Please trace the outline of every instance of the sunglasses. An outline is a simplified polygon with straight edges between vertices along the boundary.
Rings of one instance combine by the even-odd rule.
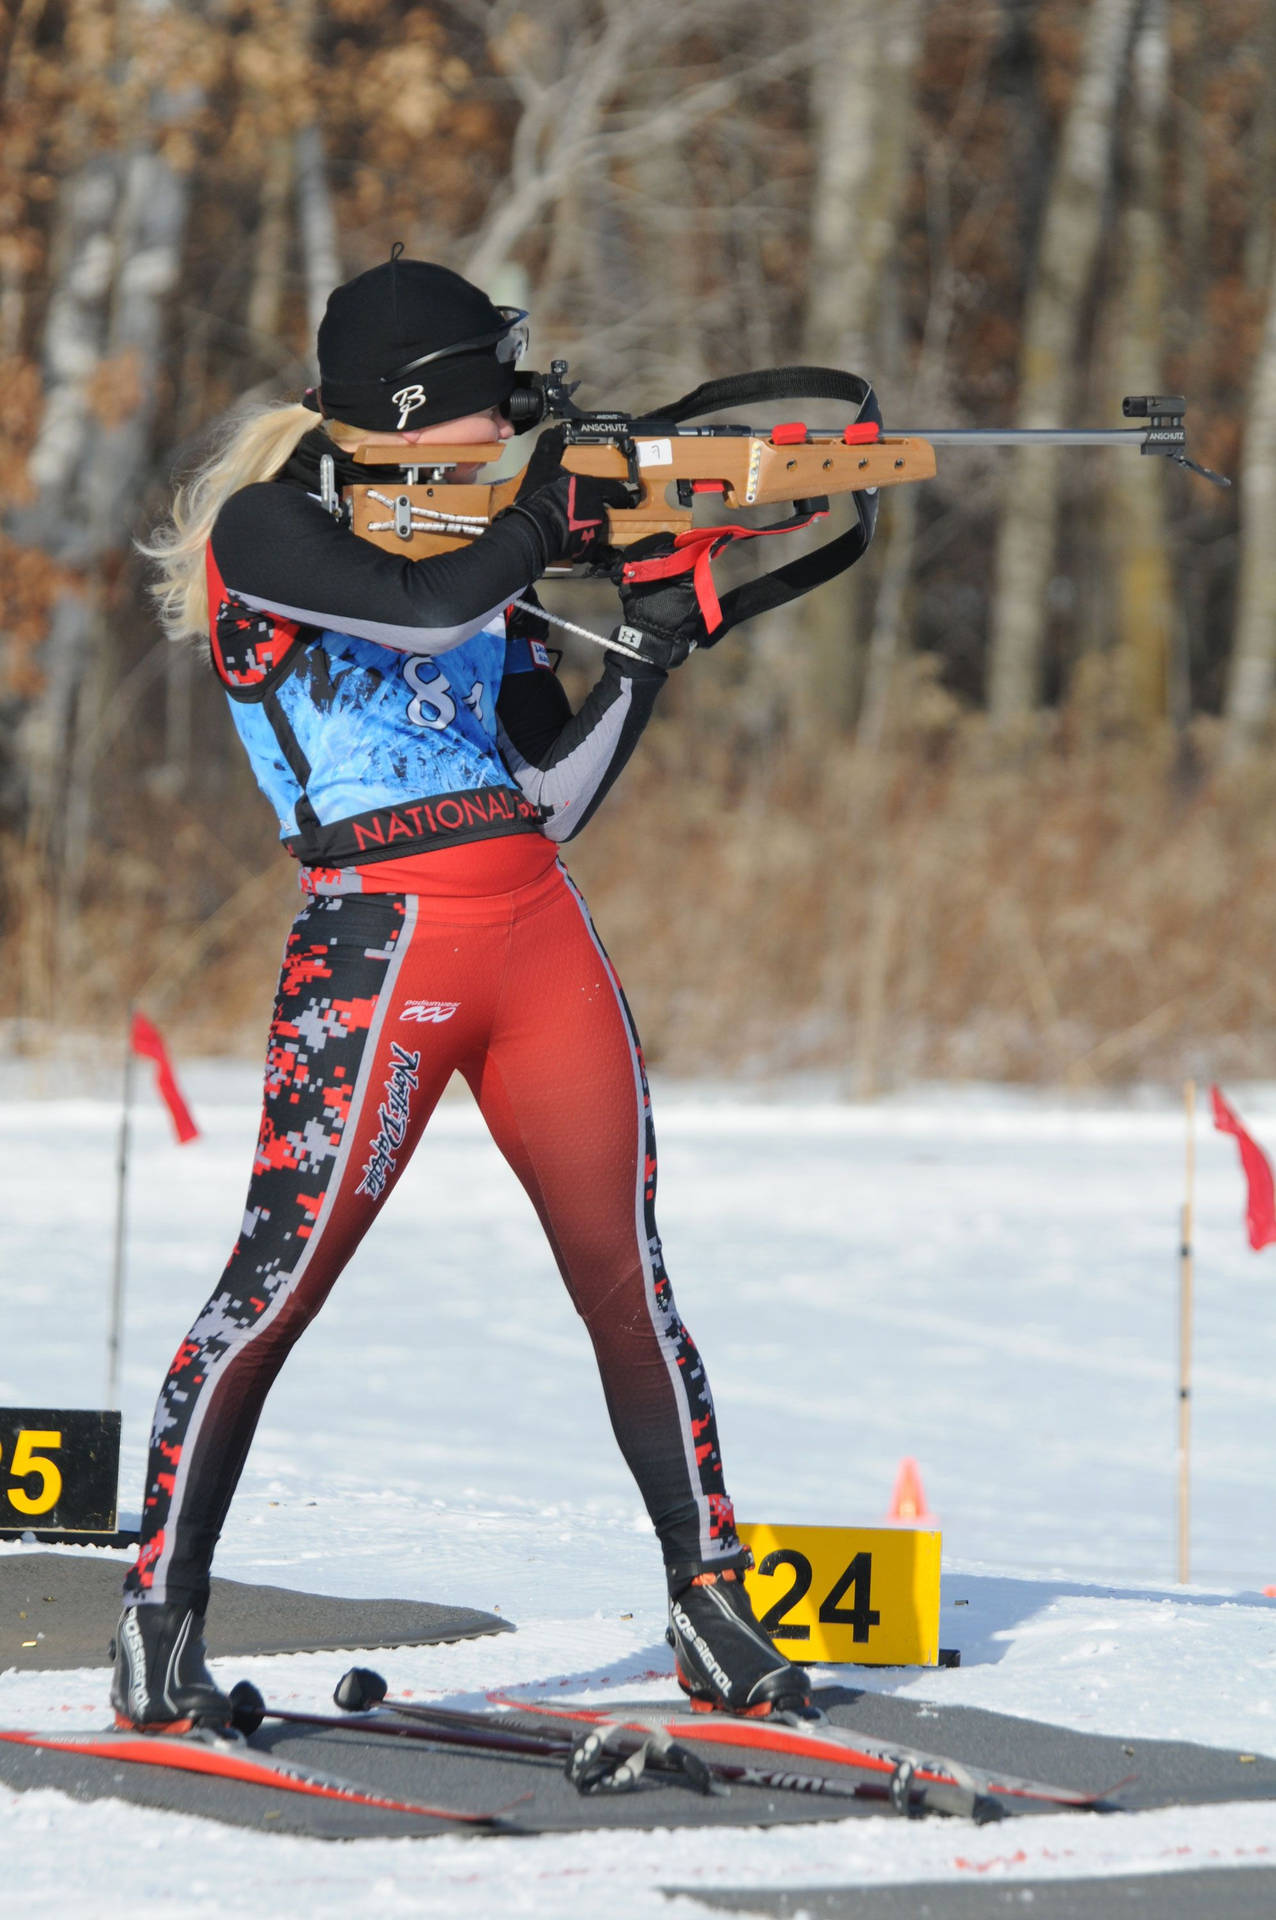
[[[503,324],[492,331],[457,342],[423,355],[380,377],[380,384],[390,385],[434,362],[447,358],[493,349],[498,364],[517,362],[527,348],[529,336],[528,311],[511,307],[497,307]]]

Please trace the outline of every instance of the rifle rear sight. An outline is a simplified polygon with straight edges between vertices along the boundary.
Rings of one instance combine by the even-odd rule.
[[[1125,396],[1122,402],[1122,414],[1128,418],[1149,418],[1157,422],[1173,420],[1177,424],[1181,424],[1186,410],[1186,401],[1182,395],[1158,396],[1136,396]]]

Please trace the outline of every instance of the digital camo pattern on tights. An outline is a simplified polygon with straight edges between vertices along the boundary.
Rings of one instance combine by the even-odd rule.
[[[244,1222],[220,1284],[174,1357],[156,1409],[144,1527],[147,1533],[169,1508],[193,1415],[211,1375],[232,1350],[247,1341],[290,1286],[337,1174],[346,1126],[379,995],[403,931],[401,900],[385,901],[375,921],[377,948],[366,945],[372,926],[360,900],[337,898],[316,901],[299,916],[287,941],[267,1053],[263,1110]],[[162,1530],[147,1541],[130,1587],[139,1592],[150,1587],[167,1540]],[[341,993],[332,992],[334,971],[340,973]],[[316,1298],[305,1318],[322,1302]]]

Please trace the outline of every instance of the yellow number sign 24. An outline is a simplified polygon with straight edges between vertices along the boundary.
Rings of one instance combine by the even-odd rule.
[[[741,1524],[740,1537],[752,1550],[756,1566],[744,1577],[757,1617],[781,1651],[800,1662],[933,1666],[938,1665],[941,1533],[909,1528],[850,1528]]]

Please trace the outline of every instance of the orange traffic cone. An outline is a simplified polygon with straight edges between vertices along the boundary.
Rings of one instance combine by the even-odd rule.
[[[917,1463],[911,1456],[901,1460],[894,1485],[887,1517],[891,1521],[910,1523],[934,1518],[928,1507]]]

